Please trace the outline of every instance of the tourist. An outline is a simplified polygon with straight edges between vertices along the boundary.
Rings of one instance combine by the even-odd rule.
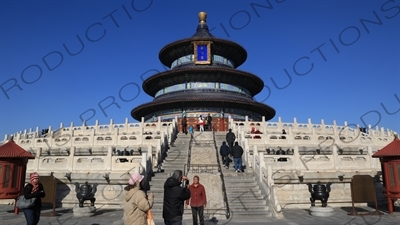
[[[24,194],[25,199],[28,199],[35,198],[34,205],[31,207],[24,209],[23,210],[27,224],[28,225],[37,225],[40,219],[42,204],[41,198],[45,198],[45,192],[43,186],[40,182],[39,178],[39,174],[35,172],[34,172],[30,174],[30,183],[27,184],[24,188],[23,194]]]
[[[199,131],[202,132],[204,131],[204,120],[201,114],[198,120],[199,127]]]
[[[232,129],[229,129],[228,133],[226,135],[226,140],[228,144],[230,149],[232,150],[233,144],[236,138],[235,134],[232,131]]]
[[[181,170],[177,170],[173,172],[172,176],[167,179],[164,185],[163,213],[163,216],[165,225],[182,225],[182,219],[184,211],[184,202],[191,197],[191,194],[187,184],[188,178],[184,176]],[[184,187],[181,187],[181,182],[183,181],[185,182]]]
[[[234,164],[234,168],[236,172],[242,172],[242,158],[243,152],[244,152],[242,147],[238,145],[238,142],[235,142],[235,144],[232,148],[232,153]]]
[[[209,113],[207,118],[206,118],[208,130],[211,131],[212,131],[212,118],[210,114],[211,113]]]
[[[142,189],[142,183],[144,176],[137,173],[133,173],[130,177],[128,184],[124,189],[125,191],[125,195],[123,203],[124,217],[124,225],[147,225],[147,215],[148,211],[153,207],[154,197],[153,193],[148,193],[148,196]]]
[[[249,133],[254,134],[255,132],[255,128],[253,126],[251,129],[251,132]]]
[[[199,183],[199,178],[198,176],[194,176],[193,180],[193,184],[189,186],[189,188],[191,195],[190,199],[186,200],[186,206],[187,208],[190,203],[192,213],[193,225],[197,225],[198,223],[198,218],[199,216],[200,225],[204,225],[204,209],[206,206],[207,202],[206,193],[205,189],[203,185]]]
[[[187,133],[187,120],[186,116],[184,116],[181,122],[182,128],[182,133],[188,134]]]
[[[280,146],[277,152],[276,150],[276,155],[285,155],[286,153]],[[278,158],[277,162],[278,161],[287,161],[287,158]]]
[[[286,136],[285,135],[287,134],[284,128],[282,131],[283,136],[282,134],[281,139],[286,139]]]
[[[193,139],[194,129],[192,125],[191,124],[189,127],[189,133]]]
[[[222,158],[222,161],[224,165],[224,167],[228,169],[229,167],[229,156],[231,152],[229,146],[227,146],[225,141],[223,141],[221,146],[220,149],[220,154]]]

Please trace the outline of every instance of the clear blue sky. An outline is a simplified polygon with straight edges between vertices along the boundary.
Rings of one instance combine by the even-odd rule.
[[[122,124],[126,118],[134,122],[130,115],[131,108],[153,100],[141,90],[142,81],[157,71],[165,71],[158,58],[159,50],[171,42],[194,35],[198,22],[198,11],[208,12],[207,23],[215,36],[237,42],[248,51],[248,59],[239,69],[258,75],[265,83],[266,88],[255,98],[275,108],[277,113],[274,122],[281,116],[283,121],[290,122],[295,116],[299,122],[307,122],[309,117],[316,124],[323,118],[326,124],[332,124],[334,119],[341,125],[346,121],[350,124],[370,124],[400,132],[400,1],[375,0],[345,1],[277,1],[251,0],[247,1],[207,0],[165,1],[157,0],[127,1],[8,1],[2,0],[0,7],[1,28],[0,45],[0,140],[7,134],[30,128],[58,128],[62,122],[67,127],[73,121],[77,126],[82,124],[81,117],[87,120],[87,124],[94,124],[96,119],[102,124],[108,124],[110,119]]]

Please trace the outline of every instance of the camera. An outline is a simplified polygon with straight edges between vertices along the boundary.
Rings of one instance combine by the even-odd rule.
[[[182,180],[181,183],[181,187],[187,187],[185,186],[189,185],[189,181],[187,180]]]

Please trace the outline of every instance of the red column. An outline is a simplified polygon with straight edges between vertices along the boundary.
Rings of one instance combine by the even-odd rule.
[[[224,124],[225,118],[219,118],[219,127],[218,131],[225,131],[225,122]]]

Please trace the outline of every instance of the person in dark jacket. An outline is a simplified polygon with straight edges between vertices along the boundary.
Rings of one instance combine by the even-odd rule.
[[[209,113],[206,119],[207,123],[208,130],[211,131],[212,131],[212,118],[210,114],[211,113]]]
[[[182,133],[185,133],[187,136],[188,131],[187,133],[187,119],[185,115],[182,119],[181,123],[182,127]]]
[[[225,141],[223,141],[221,146],[220,149],[220,154],[222,158],[222,162],[223,162],[225,168],[229,168],[229,156],[231,152],[229,147],[227,146]]]
[[[23,193],[25,198],[27,199],[36,198],[34,202],[34,206],[24,209],[24,213],[27,224],[28,225],[37,225],[40,219],[41,210],[42,206],[41,198],[45,198],[45,194],[43,186],[40,182],[39,179],[39,174],[35,172],[34,172],[30,174],[30,183],[29,183],[24,187],[24,191]]]
[[[185,200],[189,199],[191,196],[190,190],[188,188],[188,183],[184,185],[184,187],[180,186],[182,181],[188,181],[188,177],[184,176],[181,170],[176,170],[171,177],[167,179],[164,185],[163,216],[165,225],[182,225],[182,218],[184,211],[184,204]]]
[[[232,154],[234,163],[234,167],[236,172],[242,172],[242,162],[243,148],[237,144],[239,143],[237,142],[235,142],[235,144],[232,148]]]
[[[228,144],[230,149],[232,150],[233,144],[236,138],[235,134],[232,131],[232,129],[229,129],[229,131],[226,135],[226,140]]]

